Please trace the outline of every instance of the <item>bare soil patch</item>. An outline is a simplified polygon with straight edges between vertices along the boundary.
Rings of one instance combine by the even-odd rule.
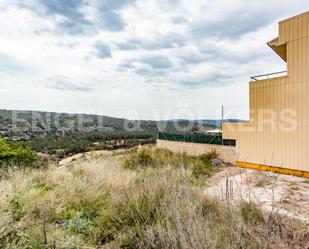
[[[233,167],[228,167],[228,168],[216,174],[211,178],[208,186],[205,190],[205,194],[220,198],[221,200],[233,202],[237,202],[242,200],[256,203],[265,210],[271,212],[276,212],[302,221],[309,224],[309,179],[298,177],[254,170],[244,169]]]

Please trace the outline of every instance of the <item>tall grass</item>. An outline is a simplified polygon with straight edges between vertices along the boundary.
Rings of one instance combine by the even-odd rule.
[[[124,158],[114,157],[94,160],[90,162],[78,162],[67,168],[50,168],[46,170],[35,170],[30,173],[16,171],[11,178],[0,182],[0,248],[10,249],[15,248],[134,248],[176,248],[191,249],[207,248],[211,249],[220,248],[307,248],[309,233],[307,227],[281,216],[267,214],[252,204],[244,203],[234,206],[228,205],[203,195],[202,187],[191,185],[195,165],[210,160],[210,156],[198,157],[190,157],[186,155],[177,155],[167,151],[150,148],[130,154]],[[132,160],[139,164],[134,166]],[[204,174],[198,177],[208,177]]]
[[[200,156],[191,156],[184,153],[174,153],[168,150],[147,146],[149,147],[143,147],[135,151],[130,153],[126,156],[123,164],[125,169],[130,169],[137,170],[145,168],[161,168],[169,166],[177,168],[183,168],[192,170],[193,176],[197,178],[205,176],[210,176],[217,170],[213,167],[212,160],[217,158],[218,154],[214,151],[204,154]]]

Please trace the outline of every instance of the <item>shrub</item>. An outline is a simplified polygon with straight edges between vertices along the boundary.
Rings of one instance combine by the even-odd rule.
[[[15,195],[11,197],[9,201],[11,214],[13,218],[14,221],[19,221],[26,213],[25,207],[24,204],[25,201],[22,195],[23,194],[15,194]]]
[[[35,175],[31,181],[30,180],[29,187],[39,189],[46,192],[53,189],[55,187],[55,183],[51,182],[50,180],[46,179],[46,177],[39,175],[36,176]]]
[[[247,224],[256,225],[263,223],[264,223],[264,218],[261,210],[257,208],[256,204],[244,202],[242,203],[241,204],[241,213],[242,217]]]
[[[156,167],[164,167],[171,166],[179,168],[180,167],[192,170],[193,176],[196,178],[204,177],[208,177],[212,174],[213,170],[212,164],[212,160],[218,156],[215,151],[199,156],[191,156],[184,153],[174,153],[168,150],[149,147],[146,147],[133,152],[128,155],[124,160],[123,165],[125,169],[139,169],[143,168]]]
[[[77,212],[73,218],[68,222],[68,231],[74,234],[79,235],[88,236],[91,234],[93,230],[93,226],[91,220],[85,216],[82,212]]]
[[[131,156],[125,159],[124,164],[124,168],[129,169],[133,169],[142,168],[151,167],[155,165],[155,162],[150,152],[150,151],[143,149],[133,154],[131,154]]]
[[[212,151],[206,154],[201,155],[199,158],[201,160],[197,160],[193,167],[193,175],[197,178],[204,176],[210,177],[212,174],[213,173],[213,169],[212,160],[218,158],[218,155],[215,150]]]
[[[199,161],[195,163],[193,167],[192,173],[195,178],[199,178],[203,176],[211,176],[213,169],[211,162],[212,161]]]
[[[13,143],[9,143],[6,139],[0,138],[0,165],[17,166],[33,166],[36,161],[38,160],[38,156],[37,155],[34,151],[27,147],[23,147]]]
[[[219,155],[216,150],[211,150],[211,151],[207,153],[202,155],[201,158],[203,160],[210,160],[210,161],[219,157]]]
[[[138,182],[127,189],[124,192],[118,199],[111,202],[109,207],[105,210],[97,221],[97,227],[100,228],[98,234],[97,241],[102,244],[105,244],[117,239],[121,246],[127,248],[136,248],[137,243],[144,235],[145,227],[156,224],[160,219],[161,214],[160,209],[162,199],[166,190],[166,186],[160,182],[152,182],[150,185],[149,182]]]

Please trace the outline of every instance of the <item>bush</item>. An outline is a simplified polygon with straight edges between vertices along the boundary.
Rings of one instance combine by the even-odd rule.
[[[215,151],[217,150],[211,150],[211,151],[207,153],[202,155],[201,158],[203,160],[205,160],[210,161],[219,157],[219,154]]]
[[[192,173],[195,178],[205,177],[209,177],[213,172],[212,159],[219,157],[215,151],[199,156],[190,156],[184,153],[173,153],[168,150],[149,147],[146,147],[133,152],[128,155],[125,159],[123,165],[125,169],[133,169],[161,167],[171,166],[179,168],[180,167],[192,170]]]
[[[241,214],[246,224],[257,225],[259,224],[264,223],[264,218],[262,213],[260,209],[258,209],[256,205],[251,203],[243,202],[245,203],[241,203]]]
[[[157,223],[162,215],[161,212],[161,202],[164,196],[167,187],[161,182],[152,182],[152,183],[140,181],[136,183],[125,190],[123,194],[116,200],[111,201],[110,206],[103,212],[96,225],[100,231],[96,240],[101,244],[105,244],[110,242],[116,240],[120,243],[121,248],[136,248],[139,241],[144,235],[145,231],[145,227],[153,225]]]
[[[69,232],[70,232],[73,234],[79,235],[88,236],[92,233],[93,229],[93,226],[91,220],[85,216],[82,212],[77,212],[74,217],[70,220],[69,219],[68,228]]]
[[[0,165],[5,166],[3,165],[14,166],[33,166],[38,159],[38,155],[31,149],[27,147],[23,147],[13,143],[9,143],[6,139],[0,138]]]
[[[14,221],[19,221],[26,213],[25,207],[24,204],[25,200],[24,200],[22,195],[20,194],[15,194],[9,201],[11,213],[12,216]]]
[[[124,168],[127,169],[131,169],[144,168],[151,167],[155,165],[155,162],[150,152],[150,151],[143,149],[135,153],[131,154],[131,156],[125,159],[124,164]]]
[[[200,161],[196,163],[195,163],[193,167],[192,173],[195,178],[199,178],[203,176],[211,176],[213,170],[212,166],[211,161]]]
[[[211,151],[211,152],[204,154],[198,157],[199,160],[196,160],[196,162],[193,166],[193,172],[192,172],[195,177],[196,178],[205,177],[210,177],[213,173],[214,169],[213,168],[212,160],[218,158],[218,155],[216,151],[214,150]]]

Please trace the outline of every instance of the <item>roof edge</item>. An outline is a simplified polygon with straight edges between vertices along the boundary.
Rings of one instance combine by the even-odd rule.
[[[307,11],[305,12],[292,17],[290,17],[281,21],[279,21],[279,23],[283,23],[291,20],[295,18],[296,18],[309,14],[309,11]]]

